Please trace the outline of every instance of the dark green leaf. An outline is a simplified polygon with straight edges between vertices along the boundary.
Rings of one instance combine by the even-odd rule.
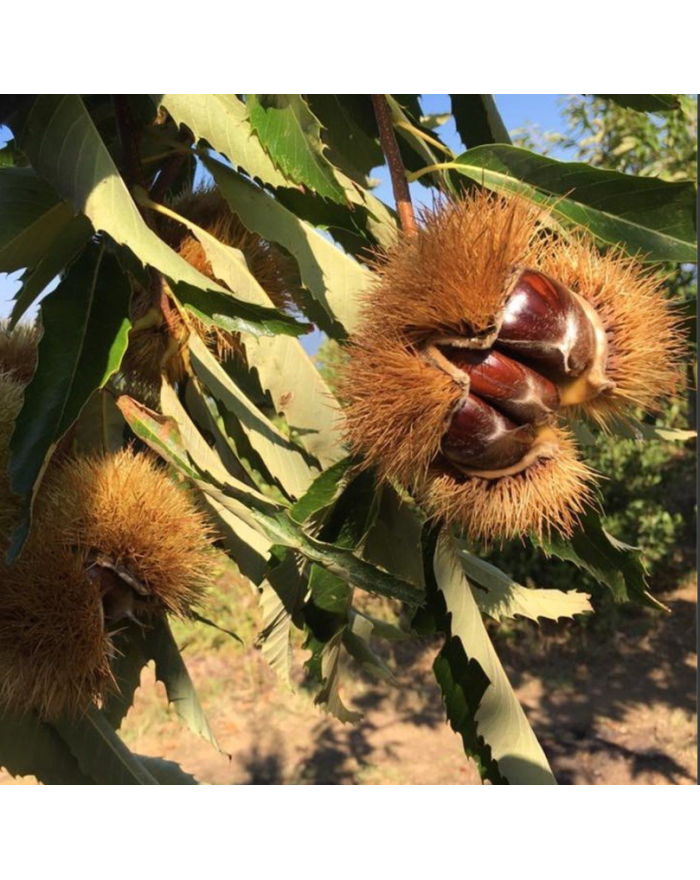
[[[227,157],[231,163],[244,169],[253,177],[273,186],[290,186],[290,180],[278,170],[253,132],[246,105],[236,95],[215,95],[165,94],[150,96],[157,106],[164,106],[178,124],[187,126],[192,132],[196,140],[204,140],[219,153]]]
[[[482,777],[496,784],[557,784],[547,760],[514,693],[486,631],[470,585],[466,578],[451,538],[445,535],[437,542],[434,559],[434,582],[431,586],[431,602],[437,605],[437,615],[440,620],[440,604],[445,609],[440,628],[446,633],[446,642],[434,664],[435,675],[443,691],[448,718],[453,729],[462,736],[465,752],[477,761]]]
[[[302,184],[317,192],[322,196],[337,201],[345,201],[344,191],[335,176],[333,167],[325,156],[320,124],[301,95],[268,94],[256,95],[249,94],[245,97],[251,124],[259,139],[277,167],[289,178],[297,184]]]
[[[470,148],[486,144],[512,144],[511,139],[498,111],[497,107],[492,95],[488,94],[480,95],[464,95],[450,94],[451,104],[457,130],[465,147]]]
[[[197,785],[199,784],[194,776],[185,772],[176,762],[171,761],[158,757],[137,755],[138,760],[143,766],[160,785]]]
[[[33,712],[19,716],[4,709],[0,715],[0,767],[4,767],[12,776],[34,776],[43,784],[66,785],[83,785],[96,784],[95,780],[81,770],[78,762],[66,743],[51,725],[42,722]]]
[[[622,95],[603,94],[595,96],[601,98],[610,100],[622,107],[644,112],[658,113],[676,110],[680,108],[680,103],[677,95],[646,95],[642,94],[636,95]]]
[[[73,234],[76,226],[83,232],[85,242],[91,233],[90,223],[84,218],[78,219],[74,208],[69,202],[59,200],[54,190],[30,168],[0,168],[0,216],[2,220],[0,227],[0,272],[13,272],[19,269],[36,267],[50,252],[58,247],[62,237]]]
[[[181,302],[207,324],[215,324],[229,330],[268,334],[283,332],[297,334],[305,331],[292,319],[274,310],[240,302],[227,290],[200,273],[161,240],[145,223],[84,103],[79,95],[42,95],[34,103],[21,136],[21,143],[37,172],[55,188],[59,195],[69,199],[75,207],[89,218],[95,230],[107,232],[115,241],[128,247],[144,265],[150,265],[168,278]]]
[[[100,785],[158,785],[157,780],[150,774],[139,760],[127,747],[115,732],[106,717],[97,709],[92,707],[76,720],[57,722],[54,726],[77,760],[82,771]]]
[[[313,112],[319,119],[325,130],[323,138],[328,147],[328,159],[346,174],[364,186],[372,169],[384,163],[384,157],[377,137],[369,135],[361,125],[358,117],[362,111],[360,101],[365,96],[353,95],[328,95],[308,95],[308,102]]]
[[[221,752],[220,747],[210,727],[199,700],[183,659],[166,620],[160,618],[145,632],[144,641],[149,658],[155,660],[155,672],[157,680],[162,681],[165,687],[169,703],[173,704],[177,714],[192,732],[206,740]]]
[[[598,514],[590,511],[581,519],[581,528],[568,540],[556,535],[540,543],[545,553],[571,562],[589,573],[600,583],[609,588],[616,602],[631,602],[665,611],[665,606],[653,597],[647,589],[646,574],[641,558],[641,551],[618,540],[604,530]]]
[[[639,254],[648,261],[694,262],[697,256],[695,206],[696,188],[691,182],[671,183],[652,178],[642,178],[604,170],[582,163],[562,162],[511,146],[496,145],[473,148],[440,167],[457,171],[490,189],[519,195],[536,204],[546,206],[557,220],[585,228],[601,242],[610,245],[621,244],[630,254]]]
[[[210,171],[232,209],[250,231],[257,233],[267,240],[280,244],[294,256],[298,262],[302,280],[329,319],[328,329],[338,335],[338,325],[350,332],[358,318],[359,298],[370,282],[370,273],[358,263],[260,189],[212,159],[204,159],[205,166]]]
[[[330,505],[338,497],[344,486],[346,473],[353,462],[350,457],[346,457],[327,469],[316,478],[303,497],[298,500],[291,508],[290,514],[295,521],[301,524],[305,522],[314,514]]]
[[[115,730],[119,729],[133,703],[134,696],[140,685],[141,674],[149,659],[142,628],[133,622],[128,622],[124,629],[114,637],[115,654],[112,663],[112,669],[118,690],[107,695],[101,712]]]
[[[33,490],[46,460],[59,440],[78,417],[81,410],[95,390],[102,387],[119,367],[128,342],[130,285],[115,258],[93,246],[74,264],[61,284],[42,304],[42,321],[45,329],[38,348],[38,366],[31,382],[26,389],[24,405],[17,419],[10,447],[12,487],[23,498],[28,509]],[[21,542],[14,541],[13,554],[21,548]],[[28,519],[18,533],[26,534]]]

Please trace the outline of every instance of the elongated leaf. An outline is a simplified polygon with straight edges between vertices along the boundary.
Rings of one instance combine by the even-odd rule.
[[[511,139],[499,113],[492,94],[479,95],[462,95],[450,94],[451,106],[458,132],[465,147],[470,148],[493,143],[512,144]]]
[[[176,421],[172,418],[166,417],[154,412],[125,394],[117,399],[118,406],[134,433],[157,453],[195,483],[199,484],[201,475],[187,453]],[[226,488],[239,503],[237,510],[241,510],[240,504],[273,514],[281,510],[284,506],[266,497],[233,477],[228,477]],[[217,498],[221,497],[229,504],[227,496],[211,484],[206,484],[206,489]]]
[[[164,106],[178,124],[187,126],[198,140],[204,140],[219,153],[227,157],[231,163],[244,169],[253,177],[273,186],[288,186],[292,183],[273,163],[251,127],[248,110],[243,102],[234,95],[217,95],[165,94],[150,96],[157,106]]]
[[[632,109],[641,112],[650,112],[655,113],[676,110],[680,108],[680,103],[677,95],[617,95],[607,94],[596,96],[613,101],[622,107]]]
[[[470,553],[462,546],[461,542],[456,542],[459,549],[459,557],[465,572],[473,587],[473,594],[481,612],[498,621],[517,616],[527,617],[537,622],[541,618],[556,620],[563,617],[572,617],[577,614],[593,612],[588,595],[574,591],[565,592],[560,590],[527,588],[517,583],[498,568]],[[475,583],[484,589],[474,588]]]
[[[568,541],[556,535],[540,543],[546,553],[574,563],[578,567],[588,572],[600,583],[609,588],[616,602],[631,602],[661,610],[668,609],[647,590],[646,574],[641,558],[641,551],[618,540],[604,530],[598,514],[589,511],[581,520],[581,527]]]
[[[301,433],[300,442],[325,465],[340,456],[340,416],[329,388],[299,343],[286,337],[246,337],[244,341],[250,365],[257,369],[263,389],[269,390],[279,411],[287,415],[289,424]],[[243,301],[270,309],[274,307],[267,294],[252,275],[241,252],[222,243],[197,225],[183,218],[179,218],[202,244],[215,276]]]
[[[50,185],[38,177],[31,168],[0,167],[0,215],[2,219],[0,226],[0,272],[13,272],[19,269],[36,267],[46,256],[60,238],[76,223],[85,229],[85,222],[76,221],[76,211],[68,201],[60,200]],[[90,228],[87,223],[88,238]]]
[[[297,563],[292,553],[287,553],[281,563],[271,570],[261,586],[260,595],[260,606],[262,614],[261,630],[256,642],[270,666],[287,686],[291,686],[291,664],[292,658],[290,637],[293,617],[301,609],[306,591],[306,585],[300,574]]]
[[[144,640],[149,657],[155,661],[155,669],[156,679],[164,683],[169,703],[172,703],[178,716],[192,732],[206,740],[218,750],[221,749],[210,727],[185,664],[166,620],[161,618],[145,632]]]
[[[317,192],[323,197],[338,201],[344,201],[344,193],[335,176],[333,167],[325,156],[320,124],[301,95],[249,95],[245,99],[252,127],[276,166],[294,183],[302,184]]]
[[[135,694],[140,685],[141,674],[149,660],[148,652],[144,640],[144,633],[140,626],[133,622],[127,622],[122,631],[117,634],[114,639],[115,655],[112,661],[112,669],[118,690],[107,695],[101,712],[113,728],[118,730],[132,705]]]
[[[302,524],[312,517],[316,513],[331,505],[341,493],[345,485],[347,472],[352,463],[352,458],[346,457],[316,477],[303,497],[296,502],[291,509],[290,514],[295,521]]]
[[[365,187],[371,170],[384,163],[384,157],[377,138],[367,133],[360,123],[358,117],[362,109],[359,105],[361,96],[351,95],[307,95],[311,109],[326,129],[324,140],[328,145],[328,159]]]
[[[0,719],[0,767],[4,767],[13,777],[34,776],[43,784],[70,785],[83,785],[96,784],[95,780],[81,770],[77,760],[64,741],[52,726],[43,722],[32,712],[18,716],[3,709]]]
[[[260,456],[269,472],[291,497],[301,497],[313,480],[315,473],[309,466],[299,450],[269,421],[234,383],[220,364],[209,351],[199,337],[192,336],[189,342],[190,356],[193,369],[212,395],[224,405],[238,420],[252,447]]]
[[[199,784],[194,776],[185,772],[176,762],[171,761],[158,757],[138,755],[136,756],[141,764],[160,785],[197,785]]]
[[[331,465],[344,455],[342,440],[343,414],[327,384],[298,341],[289,337],[278,336],[274,337],[243,337],[248,363],[257,371],[262,388],[270,392],[277,412],[283,414],[298,443],[324,467]]]
[[[370,281],[370,273],[352,258],[345,254],[308,224],[298,219],[295,215],[258,188],[213,159],[205,158],[203,163],[213,176],[230,206],[249,230],[257,233],[267,240],[280,244],[294,256],[299,265],[302,281],[330,319],[340,325],[347,332],[351,332],[357,320],[360,294],[366,289]],[[332,322],[328,329],[333,330]]]
[[[84,215],[77,215],[64,228],[61,233],[49,243],[44,256],[38,264],[23,275],[20,287],[16,295],[11,314],[10,327],[14,327],[39,296],[79,253],[89,240],[92,234],[92,226]]]
[[[84,773],[101,785],[155,785],[159,784],[121,740],[105,717],[93,706],[79,720],[58,722],[54,725],[61,737],[68,745]]]
[[[137,436],[192,480],[200,489],[251,527],[266,536],[270,542],[301,552],[309,559],[364,590],[400,600],[417,607],[425,601],[423,591],[356,557],[349,551],[318,540],[310,536],[284,512],[283,505],[275,502],[231,477],[225,486],[217,486],[210,481],[202,479],[186,454],[175,421],[155,413],[123,394],[118,400],[119,407]]]
[[[478,758],[483,776],[495,783],[526,784],[557,784],[547,760],[514,693],[486,631],[477,605],[451,538],[444,536],[437,544],[434,560],[434,572],[437,586],[443,597],[449,620],[449,636],[435,663],[435,672],[444,694],[450,725],[462,735],[466,752]]]
[[[124,419],[117,407],[113,397],[106,391],[102,389],[94,392],[83,408],[75,428],[73,436],[73,444],[82,452],[96,452],[100,454],[115,452],[123,447],[124,443],[125,423]]]
[[[494,145],[477,147],[438,167],[456,171],[493,190],[520,195],[530,201],[547,207],[555,218],[567,224],[583,227],[604,244],[621,244],[630,254],[638,254],[650,261],[694,262],[697,257],[695,213],[696,190],[692,182],[670,183],[654,178],[641,178],[601,169],[582,163],[562,162],[511,146]]]
[[[363,557],[423,589],[424,584],[421,548],[421,534],[422,524],[416,510],[400,499],[395,490],[389,486],[384,486],[382,490],[377,516],[368,533],[362,547]]]
[[[39,344],[37,369],[25,392],[25,403],[17,419],[11,443],[11,474],[13,490],[25,499],[27,505],[43,467],[58,441],[78,417],[79,413],[95,390],[103,387],[109,378],[119,367],[128,342],[130,285],[115,259],[98,248],[90,248],[74,265],[64,280],[42,305],[44,332]],[[17,535],[26,535],[27,520]],[[19,539],[14,545],[13,554],[22,546]]]
[[[268,334],[279,332],[297,334],[306,328],[279,312],[240,302],[222,287],[197,271],[156,236],[143,220],[80,96],[76,95],[42,95],[34,102],[21,138],[22,145],[37,172],[55,187],[60,196],[67,198],[90,219],[95,230],[108,232],[118,243],[126,245],[142,262],[162,272],[170,281],[179,300],[201,319],[229,330]]]
[[[341,654],[343,643],[344,630],[340,630],[323,646],[320,653],[321,677],[324,684],[315,699],[315,703],[323,708],[327,713],[332,715],[344,723],[358,723],[362,718],[362,714],[347,708],[343,702],[340,695]]]

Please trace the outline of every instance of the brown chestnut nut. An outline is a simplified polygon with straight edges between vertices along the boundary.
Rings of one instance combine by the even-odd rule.
[[[508,416],[518,422],[544,423],[559,406],[559,394],[555,385],[536,371],[496,350],[482,351],[464,348],[450,347],[442,350],[448,360],[469,375],[471,391],[492,404]]]
[[[519,426],[475,395],[470,393],[460,404],[452,417],[449,428],[442,441],[442,451],[446,458],[456,466],[472,469],[495,470],[509,467],[519,462],[535,441],[535,431],[531,425]]]
[[[572,293],[560,283],[539,272],[526,269],[522,272],[505,305],[502,324],[496,345],[509,351],[516,352],[523,358],[543,366],[553,379],[569,379],[579,376],[590,364],[595,354],[596,348],[594,329],[580,304]]]

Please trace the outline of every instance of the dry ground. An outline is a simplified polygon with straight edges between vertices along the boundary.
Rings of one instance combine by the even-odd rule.
[[[162,689],[146,671],[136,702],[123,727],[124,738],[135,751],[175,760],[204,784],[479,784],[474,766],[463,756],[459,738],[445,725],[440,698],[429,671],[436,645],[402,646],[389,658],[397,673],[399,688],[373,683],[356,674],[347,675],[344,697],[365,716],[358,726],[347,726],[320,713],[302,684],[293,694],[281,688],[257,651],[228,641],[214,650],[193,644],[184,654],[225,756],[184,730],[165,707]],[[583,631],[553,627],[543,631],[520,625],[508,636],[499,638],[499,650],[520,699],[550,759],[560,784],[694,784],[696,780],[696,583],[692,580],[665,598],[673,613],[669,617],[636,610],[625,614],[620,629],[608,636],[592,628]],[[0,783],[11,784],[15,781],[0,772]],[[300,649],[295,660],[300,669],[305,655]]]

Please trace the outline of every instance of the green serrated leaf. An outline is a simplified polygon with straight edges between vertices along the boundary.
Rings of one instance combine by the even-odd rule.
[[[328,330],[337,336],[337,325],[350,333],[358,320],[359,297],[367,288],[371,279],[369,271],[322,236],[308,224],[302,221],[263,191],[211,158],[203,158],[204,165],[213,176],[232,210],[238,215],[247,229],[281,245],[294,256],[298,263],[302,281],[329,319]]]
[[[57,722],[54,726],[77,760],[82,771],[100,785],[159,785],[157,781],[117,735],[107,719],[98,709],[91,707],[80,718],[70,721]]]
[[[34,713],[27,713],[20,716],[3,709],[0,719],[0,767],[4,767],[13,777],[35,776],[43,784],[66,785],[85,785],[96,784],[95,780],[81,769],[78,762],[66,743],[51,725],[41,721]]]
[[[450,94],[451,106],[457,130],[465,147],[470,148],[486,144],[512,144],[508,131],[503,122],[492,95],[488,94],[480,95],[462,95]]]
[[[695,262],[697,258],[695,214],[696,190],[691,182],[669,183],[656,178],[643,178],[595,168],[585,163],[562,162],[515,147],[503,145],[488,145],[470,149],[451,162],[441,164],[436,168],[456,171],[492,190],[519,195],[535,204],[547,207],[554,218],[566,224],[583,227],[605,245],[621,244],[628,253],[638,255],[649,261]],[[421,174],[434,169],[426,168]]]
[[[277,480],[287,494],[292,497],[301,497],[312,482],[316,472],[312,470],[299,450],[272,424],[231,379],[221,365],[210,352],[199,337],[192,336],[189,341],[190,360],[194,371],[212,395],[224,405],[229,412],[235,416],[254,450],[259,455],[272,477]]]
[[[38,365],[32,380],[25,390],[24,405],[17,419],[10,447],[11,454],[10,469],[13,490],[25,500],[25,508],[28,514],[32,495],[41,473],[56,444],[74,422],[95,390],[103,387],[119,367],[128,343],[130,285],[114,257],[96,247],[90,249],[75,263],[62,283],[43,302],[41,311],[44,330],[38,349]],[[13,555],[19,551],[28,527],[28,515],[19,529],[12,549]]]
[[[325,156],[320,123],[301,95],[289,95],[277,94],[257,95],[247,94],[246,104],[253,129],[276,166],[294,183],[305,185],[323,197],[343,202],[345,192],[336,179],[333,166]]]
[[[482,775],[496,784],[557,784],[547,760],[514,693],[486,631],[472,591],[463,570],[453,539],[445,534],[437,543],[434,559],[434,574],[437,587],[443,598],[448,620],[448,638],[436,661],[435,672],[442,689],[451,726],[462,735],[466,752],[476,757],[480,763]]]
[[[243,169],[262,182],[275,186],[288,186],[292,183],[274,164],[253,131],[245,104],[236,95],[218,95],[164,94],[166,95],[150,95],[157,107],[162,105],[179,125],[186,125],[192,132],[197,141],[204,140],[219,153],[227,157],[231,163]]]
[[[173,705],[178,716],[192,732],[206,740],[218,750],[222,751],[210,727],[183,659],[166,620],[160,618],[145,632],[144,641],[148,655],[155,661],[155,677],[164,684],[169,702]]]
[[[208,324],[215,324],[227,330],[267,334],[282,332],[296,334],[306,331],[306,327],[279,312],[240,302],[222,287],[201,274],[157,237],[143,220],[92,119],[79,95],[41,95],[34,103],[21,136],[21,143],[37,173],[51,184],[61,196],[70,200],[75,207],[89,218],[95,230],[107,232],[115,241],[128,247],[144,265],[150,265],[168,278],[179,301]]]
[[[577,614],[593,612],[588,595],[574,591],[566,592],[554,589],[543,589],[527,588],[513,581],[511,577],[493,565],[480,559],[466,550],[462,542],[456,541],[462,566],[472,586],[474,596],[481,612],[498,621],[519,616],[525,617],[538,622],[540,618],[555,620],[565,617],[570,618]],[[482,589],[474,588],[474,584],[478,584]]]
[[[185,772],[176,762],[171,761],[158,757],[135,755],[141,764],[160,785],[197,785],[199,784],[194,776]]]
[[[305,494],[291,507],[290,514],[296,522],[303,524],[316,513],[330,506],[339,496],[345,485],[347,472],[354,461],[349,457],[345,457],[316,477]]]
[[[259,599],[262,616],[262,626],[256,642],[270,666],[287,686],[291,688],[291,666],[292,660],[290,636],[293,617],[301,609],[306,591],[306,586],[300,574],[297,563],[292,553],[287,553],[281,563],[271,569],[261,586]]]
[[[661,610],[669,610],[647,590],[646,574],[641,558],[641,551],[618,540],[604,530],[598,513],[589,512],[581,518],[581,527],[569,540],[553,535],[547,540],[539,542],[545,553],[571,562],[589,573],[600,583],[609,588],[616,602],[631,602]]]
[[[0,272],[13,272],[20,269],[36,267],[76,222],[84,229],[84,225],[75,219],[76,211],[68,201],[60,200],[49,184],[38,177],[34,170],[28,168],[0,167],[0,214],[2,221],[0,228]]]
[[[400,498],[396,491],[390,486],[384,486],[381,491],[380,501],[375,521],[368,532],[362,547],[363,557],[377,565],[419,587],[424,588],[423,566],[421,552],[421,536],[422,524],[416,509]]]
[[[321,676],[323,684],[314,701],[328,713],[339,719],[343,723],[358,723],[362,718],[362,714],[347,708],[340,697],[341,653],[343,642],[344,630],[340,630],[321,648],[320,657]]]
[[[140,685],[141,674],[149,659],[145,644],[141,627],[134,622],[127,622],[123,629],[114,638],[114,657],[111,665],[118,690],[107,695],[101,712],[114,729],[118,730],[132,705],[135,694]]]

